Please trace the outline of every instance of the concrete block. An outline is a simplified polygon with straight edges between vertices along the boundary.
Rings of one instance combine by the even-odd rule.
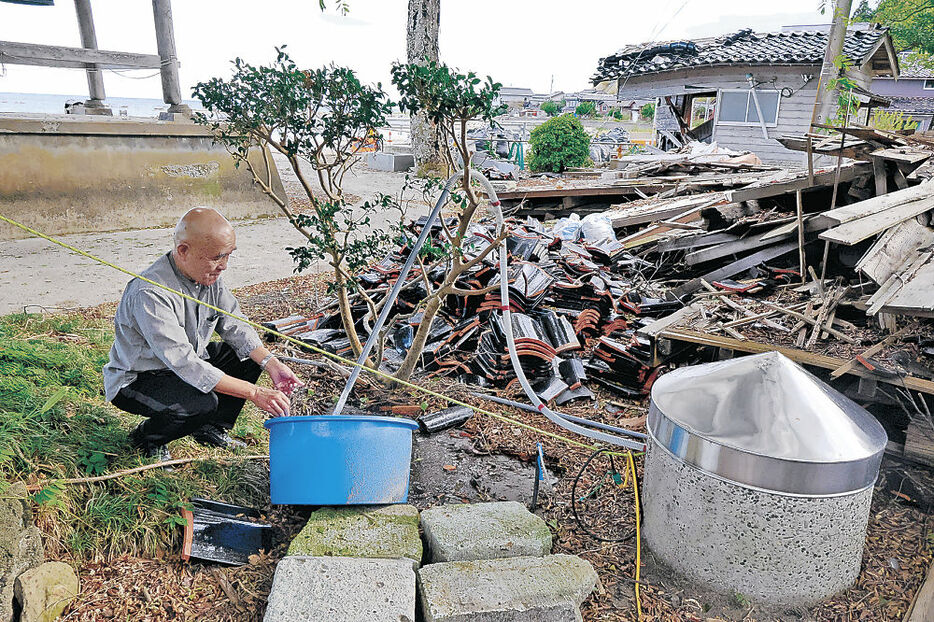
[[[415,622],[415,573],[410,559],[380,559],[292,556],[281,560],[276,569],[265,615],[264,622],[304,622],[310,620],[319,620],[331,622]]]
[[[423,511],[421,521],[429,550],[430,563],[453,561],[491,559],[524,556],[540,556],[550,554],[552,543],[552,534],[543,520],[530,512],[522,504],[513,501],[439,506]]]
[[[419,514],[417,509],[410,505],[390,505],[386,506],[359,506],[323,508],[312,513],[305,527],[292,541],[287,554],[292,555],[379,558],[409,558],[418,566],[422,557],[422,544],[419,532]]]
[[[409,154],[378,152],[367,153],[365,158],[365,162],[370,169],[381,171],[396,172],[405,171],[411,168],[415,165],[414,155]]]
[[[14,595],[21,608],[20,622],[52,622],[58,618],[66,607],[79,594],[79,581],[77,575],[71,566],[62,562],[46,562],[21,574],[14,583]]]
[[[582,619],[578,608],[594,589],[598,576],[589,562],[575,556],[559,554],[545,557],[518,557],[503,559],[437,563],[425,566],[418,571],[418,593],[425,622],[565,622]]]

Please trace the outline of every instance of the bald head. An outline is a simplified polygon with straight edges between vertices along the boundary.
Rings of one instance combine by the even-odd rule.
[[[230,223],[217,211],[212,208],[197,207],[188,211],[179,221],[174,232],[175,247],[173,254],[177,267],[188,277],[203,285],[212,285],[226,268],[230,254],[236,249],[236,236]]]
[[[226,237],[233,234],[233,229],[228,220],[215,209],[207,207],[195,207],[182,216],[176,226],[174,233],[174,241],[176,247],[183,242],[191,244],[205,239]]]

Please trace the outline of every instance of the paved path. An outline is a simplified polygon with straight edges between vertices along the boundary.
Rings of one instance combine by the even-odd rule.
[[[50,309],[90,306],[119,299],[130,277],[44,240],[31,238],[18,240],[0,241],[0,315],[23,311],[24,305],[40,305]],[[265,218],[256,220],[235,221],[238,249],[233,255],[224,277],[228,285],[234,288],[286,277],[293,274],[293,261],[284,248],[301,244],[304,238],[294,230],[285,218]],[[70,234],[59,236],[62,241],[133,271],[142,270],[171,248],[172,228],[161,228],[119,232]],[[362,167],[346,178],[345,192],[369,199],[377,190],[390,194],[396,194],[404,182],[404,174],[372,172]],[[294,190],[294,176],[283,170],[283,180],[288,191]],[[391,215],[374,222],[374,226],[385,226]],[[417,206],[409,215],[415,217],[426,210]],[[11,227],[5,223],[0,223],[0,227]]]

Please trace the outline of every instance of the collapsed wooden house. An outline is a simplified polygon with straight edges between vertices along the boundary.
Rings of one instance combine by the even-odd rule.
[[[748,29],[722,37],[632,45],[601,59],[592,81],[618,93],[620,99],[656,98],[657,102],[655,122],[657,145],[678,147],[692,140],[715,142],[726,148],[752,150],[764,162],[804,162],[804,155],[786,148],[776,140],[783,134],[805,132],[810,124],[828,33],[826,28],[809,26],[775,33],[755,33]],[[873,94],[870,89],[873,78],[899,75],[898,60],[887,29],[865,24],[852,24],[848,29],[843,51],[852,64],[844,74],[858,85],[852,94],[861,104],[860,115],[868,115],[873,107],[890,105],[888,99]],[[864,124],[868,117],[860,116],[855,122]]]

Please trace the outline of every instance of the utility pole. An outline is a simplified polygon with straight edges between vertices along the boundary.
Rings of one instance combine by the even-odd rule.
[[[828,84],[838,76],[838,69],[834,65],[835,59],[843,53],[844,42],[853,0],[835,0],[833,4],[833,19],[828,36],[828,43],[823,61],[819,80],[814,112],[812,116],[812,124],[826,124],[832,116],[837,103],[837,88],[828,88]]]
[[[424,65],[431,61],[439,62],[440,0],[409,0],[408,5],[407,38],[407,61],[411,64]],[[445,159],[441,151],[448,147],[440,142],[436,128],[424,112],[421,111],[410,116],[410,143],[417,169],[423,171],[426,166],[443,166]]]
[[[86,70],[89,89],[89,98],[85,103],[85,110],[87,114],[112,115],[112,110],[103,103],[106,98],[102,72],[98,64],[86,64]],[[79,28],[82,47],[89,49],[98,49],[90,0],[74,0]]]

